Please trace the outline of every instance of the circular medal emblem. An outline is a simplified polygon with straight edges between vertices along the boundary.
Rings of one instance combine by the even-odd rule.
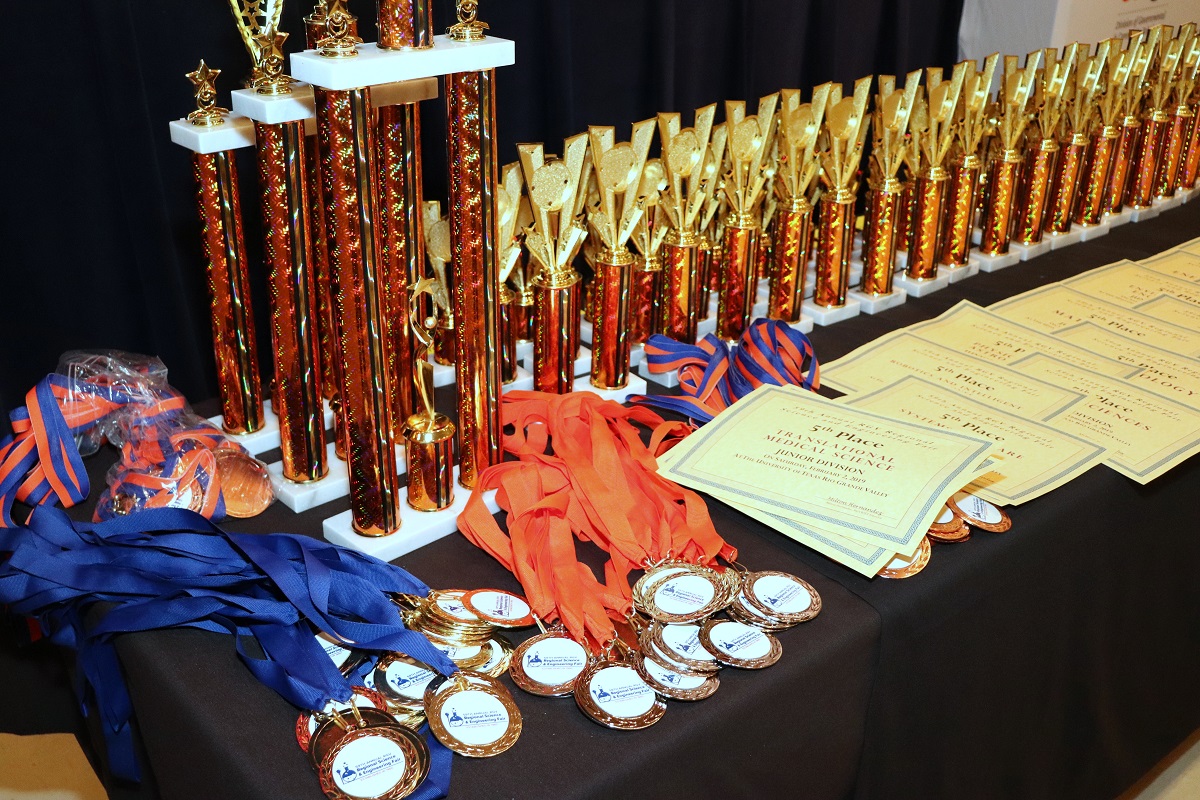
[[[627,730],[642,729],[654,724],[664,715],[666,707],[665,702],[632,666],[622,662],[598,661],[592,664],[580,675],[573,692],[579,708],[594,721],[611,728]]]
[[[518,687],[529,693],[541,696],[562,696],[572,692],[577,678],[587,665],[588,655],[584,647],[563,632],[553,631],[529,638],[515,649],[509,671],[510,676]]]

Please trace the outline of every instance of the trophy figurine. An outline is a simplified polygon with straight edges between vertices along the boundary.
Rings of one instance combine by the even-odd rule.
[[[1155,198],[1168,198],[1174,195],[1185,145],[1189,135],[1194,113],[1188,102],[1195,88],[1197,76],[1197,69],[1200,65],[1200,37],[1196,37],[1196,27],[1194,22],[1181,26],[1177,39],[1181,41],[1182,56],[1172,86],[1175,107],[1172,112],[1171,125],[1167,132],[1155,188]]]
[[[951,171],[946,223],[939,263],[952,267],[959,267],[968,264],[971,249],[982,163],[981,146],[986,127],[990,90],[999,58],[999,53],[994,53],[985,58],[983,71],[977,71],[977,63],[973,60],[966,61],[962,95],[959,105],[957,135],[960,152]]]
[[[454,330],[453,309],[452,305],[453,285],[448,265],[452,257],[449,219],[441,214],[441,204],[437,201],[424,201],[422,208],[422,223],[426,248],[426,257],[437,288],[423,302],[441,302],[440,312],[432,315],[435,325],[432,331],[435,341],[433,356],[436,363],[446,366],[453,365],[453,359],[445,360],[441,351],[445,346],[453,354]]]
[[[1103,88],[1101,81],[1104,66],[1107,62],[1109,41],[1099,43],[1095,56],[1087,56],[1086,48],[1078,47],[1074,54],[1076,61],[1072,80],[1068,80],[1064,95],[1068,102],[1066,111],[1060,119],[1060,153],[1057,168],[1051,183],[1049,198],[1044,220],[1044,232],[1058,235],[1070,233],[1078,195],[1078,190],[1090,140],[1089,133],[1096,111],[1098,94]]]
[[[994,156],[989,169],[980,251],[987,256],[1007,255],[1011,238],[1016,186],[1023,158],[1020,147],[1029,118],[1026,113],[1026,108],[1033,94],[1041,52],[1035,51],[1027,55],[1025,69],[1019,70],[1017,56],[1005,56],[1002,83],[999,90],[999,116],[996,135],[999,152]]]
[[[1130,32],[1129,40],[1125,53],[1129,60],[1129,71],[1118,98],[1122,120],[1114,152],[1109,184],[1107,188],[1106,213],[1115,214],[1122,212],[1126,199],[1126,195],[1132,173],[1131,169],[1142,130],[1140,111],[1143,89],[1152,62],[1153,48],[1147,38],[1159,35],[1155,31],[1145,32],[1135,30]]]
[[[832,84],[827,83],[814,88],[811,103],[802,103],[800,90],[782,89],[778,140],[779,164],[773,189],[777,202],[774,218],[774,241],[772,257],[768,265],[768,317],[790,323],[800,323],[805,280],[812,236],[812,194],[820,169],[820,160],[817,142]]]
[[[1147,90],[1141,136],[1130,166],[1130,176],[1125,200],[1135,210],[1151,207],[1153,200],[1155,178],[1161,161],[1163,140],[1170,117],[1165,108],[1170,94],[1175,72],[1183,53],[1183,43],[1176,39],[1167,39],[1171,26],[1159,25],[1150,30],[1147,46],[1149,51],[1147,66],[1142,86]]]
[[[816,283],[812,300],[817,307],[836,308],[846,305],[849,277],[849,265],[853,243],[856,192],[855,181],[869,127],[868,105],[871,77],[856,80],[853,97],[842,97],[842,86],[832,85],[827,107],[825,125],[829,148],[822,156],[822,179],[827,185],[827,190],[819,200],[820,216],[816,249]]]
[[[723,188],[729,207],[724,226],[720,285],[718,301],[717,336],[730,341],[738,340],[749,323],[757,293],[757,278],[755,271],[759,234],[759,220],[754,214],[771,182],[765,158],[770,146],[769,138],[772,130],[778,93],[760,98],[757,115],[746,117],[744,101],[726,102],[727,171],[724,180]]]
[[[1200,113],[1197,113],[1195,97],[1195,85],[1197,73],[1200,69],[1200,54],[1195,54],[1195,64],[1190,59],[1186,64],[1186,69],[1190,71],[1193,84],[1192,92],[1185,100],[1193,114],[1190,120],[1180,164],[1177,174],[1177,187],[1186,191],[1193,189],[1200,174],[1200,121]],[[1200,49],[1200,43],[1195,40],[1189,58]]]
[[[212,153],[193,153],[193,170],[196,182],[198,208],[202,229],[202,246],[207,266],[212,331],[224,430],[233,434],[245,434],[260,430],[264,425],[261,381],[258,366],[235,156],[231,150]],[[187,121],[193,126],[210,127],[225,124],[226,109],[216,106],[215,81],[221,70],[210,69],[202,59],[197,69],[186,76],[193,85],[196,109],[188,114]]]
[[[586,193],[580,190],[586,185],[588,135],[578,134],[564,141],[562,159],[546,160],[542,144],[519,144],[518,150],[532,216],[532,225],[526,230],[524,241],[531,263],[537,267],[530,284],[533,296],[534,368],[534,388],[539,391],[562,394],[573,390],[580,338],[581,281],[573,263],[588,234],[580,218]]]
[[[954,120],[966,72],[966,62],[955,65],[950,82],[943,81],[941,68],[926,69],[926,102],[914,108],[910,124],[917,149],[923,157],[924,168],[917,178],[915,208],[913,215],[905,277],[914,281],[929,281],[937,277],[939,251],[944,234],[950,172],[943,166],[954,140]]]
[[[1024,167],[1020,178],[1016,204],[1015,238],[1021,245],[1036,245],[1042,241],[1044,215],[1046,210],[1051,178],[1055,171],[1059,153],[1059,145],[1056,137],[1059,121],[1065,110],[1064,96],[1076,58],[1078,44],[1070,44],[1065,50],[1064,57],[1060,59],[1056,49],[1048,48],[1044,51],[1045,65],[1040,78],[1035,84],[1034,102],[1037,139],[1026,146]]]
[[[644,344],[651,334],[661,333],[663,328],[663,272],[660,251],[668,229],[659,208],[661,194],[666,187],[665,171],[661,159],[651,159],[646,162],[637,195],[643,201],[644,209],[630,240],[639,257],[634,263],[629,336],[631,344]]]
[[[666,178],[666,188],[658,202],[666,225],[666,235],[662,247],[666,287],[663,302],[663,329],[672,339],[689,344],[696,342],[700,316],[707,315],[708,307],[700,304],[701,280],[707,277],[700,262],[701,222],[706,208],[715,203],[715,193],[720,179],[718,166],[724,154],[709,155],[710,141],[714,151],[719,143],[724,151],[725,126],[713,133],[713,119],[718,111],[715,103],[697,109],[693,127],[681,129],[679,113],[662,113],[658,115],[658,133],[663,155],[662,163]]]
[[[634,124],[630,143],[616,143],[614,127],[589,126],[590,152],[600,202],[588,208],[589,225],[597,240],[595,263],[591,385],[602,390],[624,388],[628,383],[630,362],[629,315],[632,266],[635,258],[626,245],[643,212],[644,204],[637,194],[654,131],[655,120],[645,120]]]
[[[412,289],[410,308],[403,319],[412,326],[414,339],[418,344],[419,357],[414,362],[417,392],[417,403],[412,414],[407,417],[403,429],[407,466],[407,502],[415,510],[429,512],[442,510],[453,504],[453,447],[455,426],[449,418],[435,411],[433,399],[433,366],[431,362],[434,339],[431,331],[437,327],[436,315],[446,311],[445,298],[440,296],[441,290],[433,279],[423,278]],[[433,308],[433,315],[425,316],[423,308]]]
[[[501,249],[500,283],[497,301],[499,305],[500,329],[501,377],[505,385],[514,382],[517,376],[517,364],[516,343],[517,339],[516,314],[518,294],[509,287],[508,279],[516,270],[522,256],[522,237],[521,213],[528,210],[527,204],[523,205],[521,167],[520,163],[512,163],[505,166],[502,171],[503,179],[497,192],[497,216]]]
[[[1134,51],[1121,51],[1119,39],[1113,38],[1100,43],[1094,57],[1099,62],[1100,74],[1097,80],[1097,92],[1104,92],[1095,102],[1099,125],[1091,134],[1089,146],[1081,173],[1079,193],[1074,220],[1078,224],[1088,227],[1100,224],[1107,205],[1107,189],[1111,176],[1120,131],[1116,123],[1120,115],[1122,98],[1132,71]]]

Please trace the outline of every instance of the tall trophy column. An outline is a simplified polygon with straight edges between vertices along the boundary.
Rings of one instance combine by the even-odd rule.
[[[945,234],[939,260],[951,275],[951,282],[956,281],[956,275],[970,276],[979,268],[970,264],[982,163],[981,144],[985,133],[990,90],[999,58],[995,53],[985,59],[983,70],[978,72],[976,62],[969,60],[964,80],[957,134],[960,152],[952,169]]]
[[[1095,59],[1104,58],[1096,91],[1103,91],[1096,104],[1099,125],[1094,125],[1080,178],[1080,185],[1074,220],[1080,228],[1081,238],[1086,240],[1093,235],[1092,231],[1102,224],[1107,205],[1107,188],[1110,180],[1118,139],[1120,132],[1116,123],[1120,112],[1120,107],[1132,66],[1132,52],[1121,52],[1119,39],[1113,38],[1100,43]]]
[[[1052,182],[1048,207],[1045,214],[1043,227],[1054,247],[1079,241],[1081,231],[1072,231],[1075,210],[1091,141],[1089,133],[1095,121],[1098,96],[1104,89],[1101,79],[1106,62],[1109,43],[1101,42],[1094,57],[1080,51],[1073,81],[1069,82],[1067,92],[1070,102],[1060,124],[1060,155],[1056,173]]]

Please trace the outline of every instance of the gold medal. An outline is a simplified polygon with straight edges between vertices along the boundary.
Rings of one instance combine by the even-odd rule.
[[[606,727],[623,730],[638,730],[651,726],[661,719],[666,709],[666,702],[629,663],[605,659],[592,662],[579,676],[574,689],[574,696],[578,706],[585,715]]]
[[[488,660],[477,668],[478,672],[495,678],[507,671],[510,665],[514,649],[512,643],[506,638],[496,633],[489,641],[486,650],[488,654]]]
[[[275,499],[269,474],[264,464],[239,448],[222,447],[213,451],[216,463],[216,469],[227,515],[237,518],[253,517],[263,512]]]
[[[395,725],[396,722],[391,714],[384,710],[372,707],[355,707],[352,713],[334,712],[329,716],[323,718],[313,734],[309,743],[308,752],[314,768],[319,768],[321,761],[336,744],[349,732],[358,728],[379,725]]]
[[[528,603],[524,598],[509,592],[490,589],[480,589],[465,593],[462,598],[463,605],[479,618],[495,626],[506,628],[522,628],[532,626],[534,622],[532,611]]]
[[[635,659],[634,665],[637,672],[655,692],[671,699],[685,701],[698,701],[711,696],[719,686],[719,679],[715,673],[701,676],[687,675],[669,670],[651,660],[639,657]]]
[[[520,712],[508,691],[495,679],[480,674],[461,671],[447,677],[442,677],[432,682],[425,690],[425,705],[429,724],[433,733],[446,747],[462,755],[476,757],[489,757],[504,752],[516,742],[522,729],[522,718]]]
[[[744,669],[761,669],[774,665],[782,655],[782,646],[776,637],[758,628],[738,621],[725,619],[711,619],[702,624],[699,634],[700,643],[722,664]]]
[[[316,638],[324,651],[330,658],[342,674],[347,676],[357,668],[366,659],[365,655],[343,646],[328,634],[322,632],[316,634]]]
[[[437,677],[438,673],[425,664],[405,654],[394,652],[385,655],[378,660],[374,673],[374,683],[392,711],[411,714],[425,711],[423,703],[425,688]]]
[[[657,649],[643,647],[643,654],[648,650],[657,653],[686,668],[689,672],[705,674],[718,671],[721,667],[715,656],[705,649],[699,639],[700,626],[692,624],[670,625],[661,625],[656,623],[647,630],[649,640]],[[661,666],[674,669],[670,665],[659,662]]]
[[[742,578],[742,590],[737,599],[745,601],[747,610],[753,615],[772,620],[779,624],[792,625],[808,621],[818,615],[822,607],[821,596],[809,583],[791,574],[777,571],[750,572]]]
[[[976,527],[990,532],[1001,533],[1009,530],[1012,525],[1011,518],[1003,509],[975,495],[964,491],[956,493],[947,503],[947,507],[957,516]]]
[[[954,533],[958,531],[961,526],[961,520],[958,516],[954,514],[948,506],[944,506],[939,515],[930,526],[930,532],[947,533]]]
[[[429,637],[432,644],[458,666],[462,669],[474,669],[486,663],[490,656],[490,647],[486,649],[481,645],[459,646],[447,644],[437,641],[435,637]]]
[[[318,767],[318,774],[322,790],[333,800],[399,800],[410,795],[427,776],[430,762],[428,747],[421,735],[398,725],[365,727],[347,732],[329,751]]]
[[[912,557],[897,556],[877,573],[879,577],[898,579],[910,577],[918,573],[925,568],[929,561],[931,549],[928,537],[922,537],[921,543]]]
[[[564,696],[572,693],[577,679],[588,664],[588,654],[585,648],[561,630],[553,630],[526,639],[515,649],[508,672],[515,685],[527,692],[541,696]]]
[[[302,750],[309,751],[312,738],[321,724],[332,716],[352,711],[364,708],[387,710],[386,699],[377,691],[361,686],[352,686],[351,702],[330,701],[320,712],[312,713],[306,712],[299,715],[295,727],[295,733],[297,741]]]

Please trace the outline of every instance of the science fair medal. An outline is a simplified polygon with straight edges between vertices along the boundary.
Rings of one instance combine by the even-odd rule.
[[[703,674],[715,673],[722,667],[713,654],[706,650],[699,639],[700,626],[692,624],[666,625],[655,623],[647,629],[648,642],[655,647],[651,651],[661,655],[682,666],[689,672]],[[674,668],[669,665],[659,664],[665,668]],[[649,648],[643,647],[643,654]]]
[[[489,676],[495,678],[507,671],[510,665],[514,649],[510,640],[496,633],[489,641],[484,649],[488,656],[488,660],[475,669],[476,671]]]
[[[976,527],[990,532],[1001,533],[1010,529],[1012,525],[1011,518],[1003,509],[973,494],[964,491],[957,493],[947,501],[947,507],[957,516]]]
[[[330,701],[320,712],[304,712],[298,717],[295,728],[296,739],[302,750],[309,751],[312,738],[323,723],[333,717],[349,711],[367,708],[386,711],[387,705],[385,697],[377,691],[361,686],[352,686],[351,702]]]
[[[760,571],[746,574],[742,579],[741,591],[736,598],[751,615],[789,626],[808,621],[818,615],[822,607],[821,596],[809,583],[791,574],[777,571]]]
[[[534,621],[531,607],[525,599],[513,593],[495,589],[479,589],[465,593],[462,597],[462,602],[467,609],[472,612],[480,619],[497,627],[508,628],[522,628],[532,626]]]
[[[932,541],[942,543],[953,543],[967,541],[970,537],[971,531],[962,518],[953,513],[948,507],[944,507],[940,515],[931,525],[927,535]]]
[[[461,755],[476,757],[490,757],[504,752],[516,742],[522,729],[522,718],[519,710],[508,691],[497,680],[484,675],[460,671],[450,676],[437,679],[426,688],[424,699],[430,729],[446,747]]]
[[[327,634],[322,632],[314,636],[326,654],[342,674],[347,676],[366,659],[365,655],[343,646]]]
[[[723,608],[728,602],[725,582],[715,570],[697,565],[689,565],[677,572],[669,570],[644,586],[639,610],[659,622],[666,624],[680,624],[694,622],[705,619]],[[639,599],[635,594],[635,602]]]
[[[922,537],[920,544],[916,552],[911,557],[897,556],[878,572],[878,576],[886,578],[898,579],[910,577],[918,573],[925,568],[929,561],[931,551],[931,547],[927,537]]]
[[[398,725],[359,728],[349,731],[331,748],[318,767],[318,775],[322,789],[328,797],[337,800],[399,800],[410,795],[422,782],[429,772],[430,758],[428,747],[420,734]]]
[[[222,495],[227,515],[236,518],[244,518],[256,516],[266,510],[275,499],[269,472],[264,464],[239,448],[221,447],[213,451],[217,474],[220,478]]]
[[[639,730],[649,727],[661,719],[666,709],[666,702],[629,662],[607,658],[592,661],[579,676],[574,689],[574,696],[581,711],[591,719],[606,727],[623,730]]]
[[[371,707],[354,707],[352,715],[335,712],[323,719],[310,740],[308,752],[314,768],[319,768],[322,761],[328,753],[346,734],[355,729],[379,725],[392,726],[397,724],[394,718],[387,711]]]
[[[782,646],[776,637],[756,627],[735,620],[723,619],[711,619],[702,624],[699,636],[700,642],[721,664],[744,669],[762,669],[775,664],[782,655]]]
[[[654,691],[670,699],[685,701],[696,701],[708,698],[719,688],[719,677],[714,673],[703,675],[685,674],[666,669],[657,663],[640,655],[634,658],[634,666],[637,672]]]
[[[424,693],[427,686],[437,677],[438,673],[425,664],[403,653],[393,652],[382,656],[374,669],[373,678],[377,689],[387,702],[389,709],[409,714],[424,712]]]
[[[573,692],[577,679],[587,666],[589,658],[587,650],[562,629],[553,629],[527,639],[515,648],[508,673],[516,686],[533,695],[550,697],[567,695]]]

